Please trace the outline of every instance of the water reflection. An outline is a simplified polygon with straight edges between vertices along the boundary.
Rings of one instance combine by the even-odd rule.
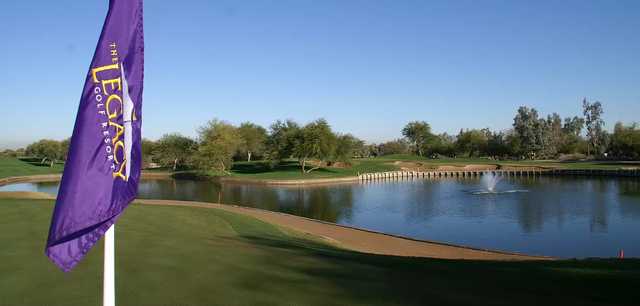
[[[145,181],[140,184],[139,193],[139,198],[156,198],[226,203],[277,211],[332,222],[350,222],[352,215],[353,193],[358,190],[351,185],[340,185],[328,187],[269,187],[260,185],[232,183],[222,184],[208,181],[174,180],[161,180]]]
[[[231,183],[224,184],[208,181],[176,180],[146,180],[140,184],[139,197],[227,203],[259,208],[422,239],[437,240],[479,247],[566,257],[613,256],[623,247],[627,256],[640,256],[640,236],[632,234],[640,232],[640,180],[633,179],[551,177],[504,177],[496,184],[495,191],[528,190],[522,193],[474,194],[470,192],[484,187],[478,178],[449,178],[377,181],[342,185],[285,187]],[[28,190],[56,193],[57,183],[39,183],[35,184],[17,184],[0,188],[6,190]]]

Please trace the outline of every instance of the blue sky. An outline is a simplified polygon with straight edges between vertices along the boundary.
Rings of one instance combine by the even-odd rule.
[[[508,129],[518,105],[534,106],[543,114],[558,112],[562,117],[580,114],[581,97],[603,101],[608,128],[616,121],[631,122],[640,120],[640,1],[327,1],[213,1],[183,0],[179,1],[145,1],[145,34],[146,54],[143,135],[153,140],[170,131],[194,136],[197,127],[214,117],[236,123],[251,121],[267,126],[276,119],[294,118],[302,123],[323,116],[340,132],[350,132],[363,139],[377,142],[399,137],[402,126],[410,120],[426,120],[438,132],[456,133],[461,128]],[[33,1],[3,1],[0,5],[0,104],[2,116],[0,148],[20,146],[39,138],[61,139],[70,136],[83,83],[108,5],[108,0],[75,0]]]

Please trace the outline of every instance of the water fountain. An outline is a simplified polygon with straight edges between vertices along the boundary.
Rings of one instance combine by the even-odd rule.
[[[481,183],[484,187],[484,189],[476,190],[470,192],[475,195],[494,195],[510,193],[528,192],[528,190],[515,189],[501,190],[497,190],[496,187],[503,178],[503,176],[501,175],[489,172],[485,172],[481,179]]]
[[[491,193],[495,193],[495,188],[497,184],[502,178],[503,177],[492,173],[488,173],[484,175],[483,176],[481,182],[486,186],[486,190]]]

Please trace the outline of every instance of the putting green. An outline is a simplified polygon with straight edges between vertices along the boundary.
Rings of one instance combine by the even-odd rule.
[[[509,305],[569,304],[594,305],[633,304],[640,299],[637,287],[640,282],[640,260],[541,261],[523,262],[463,261],[397,257],[373,255],[338,249],[314,239],[286,231],[253,218],[215,209],[188,207],[143,206],[134,204],[124,213],[116,229],[117,303],[121,305],[394,305],[500,304]],[[101,245],[94,248],[75,270],[68,274],[61,272],[44,256],[43,251],[53,200],[0,199],[0,305],[101,305]]]

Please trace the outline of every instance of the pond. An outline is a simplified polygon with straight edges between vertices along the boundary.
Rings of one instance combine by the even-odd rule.
[[[482,178],[453,178],[392,180],[319,186],[273,186],[205,181],[165,179],[141,181],[139,188],[139,198],[169,199],[227,203],[264,209],[419,239],[432,240],[475,247],[531,254],[565,257],[615,257],[621,248],[627,256],[640,257],[640,180],[629,178],[581,177],[501,177],[496,179],[486,176]],[[0,191],[16,190],[39,191],[56,194],[57,182],[16,184],[0,187]]]

